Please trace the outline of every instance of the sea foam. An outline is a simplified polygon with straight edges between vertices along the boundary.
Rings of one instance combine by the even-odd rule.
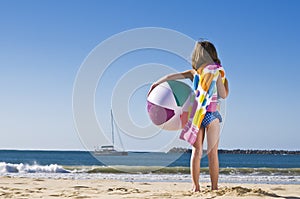
[[[56,164],[44,165],[32,164],[32,165],[20,163],[18,164],[7,163],[5,162],[0,162],[0,174],[11,173],[69,173],[69,171],[65,169],[61,166]]]

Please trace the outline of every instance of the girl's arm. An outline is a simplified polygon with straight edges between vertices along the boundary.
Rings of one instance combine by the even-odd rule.
[[[217,84],[216,82],[217,86],[218,94],[221,98],[225,99],[228,95],[229,91],[228,82],[226,78],[224,83],[225,84],[223,84],[221,76],[219,75],[218,79],[217,80]]]
[[[185,79],[189,78],[192,82],[193,81],[194,75],[196,72],[196,71],[192,69],[193,70],[188,70],[183,72],[171,74],[165,76],[153,83],[148,93],[148,96],[150,92],[158,85],[166,81],[173,80],[181,79]]]
[[[153,84],[160,84],[166,81],[172,80],[183,79],[189,78],[192,82],[193,80],[193,79],[195,71],[192,69],[193,70],[188,70],[183,72],[171,74],[165,76],[160,79]]]

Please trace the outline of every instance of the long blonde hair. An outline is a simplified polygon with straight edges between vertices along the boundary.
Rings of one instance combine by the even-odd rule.
[[[198,69],[204,64],[211,64],[215,63],[217,64],[221,64],[221,62],[218,57],[216,49],[214,45],[208,41],[198,41],[195,46],[192,55],[192,65],[193,69],[197,70]]]

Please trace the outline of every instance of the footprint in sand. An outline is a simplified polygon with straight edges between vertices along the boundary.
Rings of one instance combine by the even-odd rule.
[[[110,192],[110,194],[128,194],[137,193],[141,193],[139,189],[135,189],[122,187],[118,187],[116,188],[110,188],[106,191]]]
[[[92,198],[89,196],[79,196],[75,197],[75,199],[79,199]]]
[[[19,196],[24,197],[29,197],[31,195],[29,194],[22,194]]]
[[[271,188],[271,190],[278,191],[282,191],[287,190],[281,187],[274,187],[276,188]]]
[[[36,191],[35,190],[25,189],[25,191],[31,193],[35,193]]]
[[[35,179],[32,181],[44,181],[46,180],[40,179]]]
[[[48,196],[55,197],[62,197],[64,195],[62,194],[51,194]]]
[[[26,184],[28,183],[17,182],[12,184],[21,185]]]
[[[37,189],[39,191],[48,189],[43,187],[39,187],[35,189]]]
[[[76,185],[78,186],[74,186],[71,188],[78,189],[87,189],[91,187],[80,185]]]
[[[169,198],[173,196],[172,195],[171,193],[157,193],[150,195],[153,196],[159,196],[164,198],[167,197]]]
[[[152,185],[149,183],[143,182],[145,183],[140,183],[140,185]]]

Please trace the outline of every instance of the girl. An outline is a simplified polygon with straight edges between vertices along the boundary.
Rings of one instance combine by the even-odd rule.
[[[223,121],[220,114],[216,109],[218,101],[216,97],[220,97],[224,99],[227,97],[229,92],[227,79],[223,84],[220,74],[215,85],[216,88],[215,99],[213,95],[211,102],[206,109],[207,111],[201,124],[201,126],[198,132],[196,140],[192,147],[192,153],[190,163],[190,168],[193,185],[193,191],[200,191],[199,179],[200,171],[200,160],[202,156],[203,143],[206,131],[207,141],[207,152],[209,163],[209,169],[211,181],[211,189],[214,190],[218,189],[219,164],[218,157],[218,146],[220,129],[220,125],[219,123]],[[213,65],[222,65],[218,57],[216,49],[213,44],[207,41],[201,41],[196,43],[195,47],[192,54],[192,67],[193,69],[178,73],[168,75],[160,79],[156,82],[152,84],[149,93],[158,85],[166,81],[171,80],[181,79],[188,78],[192,81],[194,81],[194,76],[200,73],[206,66]]]

